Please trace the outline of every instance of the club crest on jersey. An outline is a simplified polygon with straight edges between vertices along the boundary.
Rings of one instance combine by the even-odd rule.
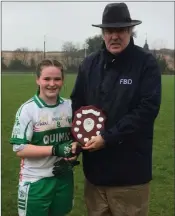
[[[67,116],[65,113],[61,113],[59,116],[59,117],[53,119],[57,121],[57,125],[58,129],[60,127],[70,127],[72,122],[72,117],[71,116]]]

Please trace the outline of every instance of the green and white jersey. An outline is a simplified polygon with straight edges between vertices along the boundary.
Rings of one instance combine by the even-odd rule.
[[[72,121],[72,116],[71,101],[68,99],[64,99],[59,97],[56,105],[46,105],[44,101],[36,95],[35,96],[22,105],[18,110],[16,114],[16,117],[10,141],[11,144],[16,145],[22,145],[31,144],[39,146],[46,146],[50,145],[61,144],[65,142],[70,140],[70,133]],[[20,178],[21,180],[34,182],[44,177],[48,177],[53,176],[52,171],[53,165],[59,158],[55,156],[48,156],[50,157],[34,158],[26,158],[22,159],[21,163]]]

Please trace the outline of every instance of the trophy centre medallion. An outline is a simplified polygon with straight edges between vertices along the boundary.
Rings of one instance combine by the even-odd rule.
[[[91,118],[86,118],[83,123],[83,126],[86,132],[90,132],[92,129],[93,131],[93,129],[95,125],[95,123],[93,119]]]

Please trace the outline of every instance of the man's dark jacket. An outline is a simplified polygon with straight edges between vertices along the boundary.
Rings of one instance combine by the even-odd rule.
[[[105,148],[93,152],[83,151],[83,166],[85,177],[92,183],[96,185],[112,186],[131,185],[141,184],[149,182],[152,178],[152,151],[154,122],[159,111],[161,99],[161,76],[159,68],[155,58],[143,49],[135,45],[132,37],[130,42],[126,49],[116,56],[108,52],[105,47],[98,51],[86,57],[80,66],[79,71],[73,91],[71,95],[73,112],[82,106],[93,105],[103,110],[107,118],[104,130],[100,132],[105,141]]]

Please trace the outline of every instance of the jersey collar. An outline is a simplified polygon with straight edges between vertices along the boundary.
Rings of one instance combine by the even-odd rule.
[[[58,105],[63,103],[64,102],[63,98],[62,98],[58,95],[57,101],[56,104],[52,105],[49,105],[44,102],[44,100],[42,100],[39,96],[39,89],[36,94],[33,96],[35,97],[33,97],[35,102],[38,106],[38,107],[42,108],[46,107],[53,108],[58,106]]]

